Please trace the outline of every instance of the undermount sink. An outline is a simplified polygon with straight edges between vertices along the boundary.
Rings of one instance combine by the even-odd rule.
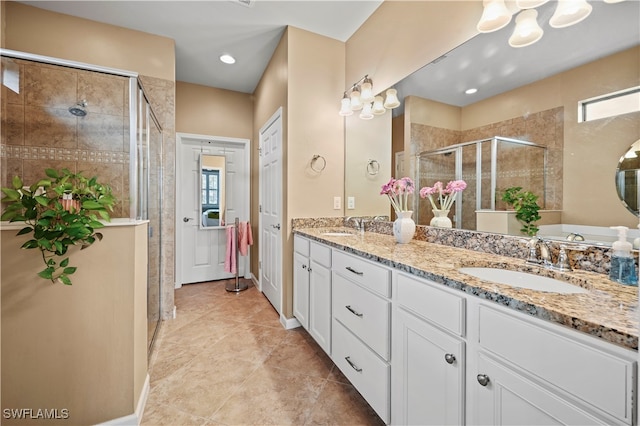
[[[322,235],[329,236],[354,236],[354,234],[346,232],[323,232]]]
[[[484,280],[519,288],[529,289],[537,291],[567,294],[578,293],[588,293],[588,290],[576,285],[555,279],[526,272],[509,270],[487,267],[461,267],[458,271],[475,277]]]

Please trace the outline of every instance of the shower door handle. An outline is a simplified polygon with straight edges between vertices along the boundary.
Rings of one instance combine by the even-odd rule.
[[[183,223],[184,221],[185,223],[190,221],[191,220],[195,220],[194,218],[186,217],[184,217],[183,219]]]

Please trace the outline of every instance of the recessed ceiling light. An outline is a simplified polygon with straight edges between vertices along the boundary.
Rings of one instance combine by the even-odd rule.
[[[470,88],[465,91],[465,94],[473,94],[477,92],[479,90],[475,88]]]
[[[236,61],[234,57],[228,54],[222,54],[219,59],[224,63],[229,64],[234,64]]]

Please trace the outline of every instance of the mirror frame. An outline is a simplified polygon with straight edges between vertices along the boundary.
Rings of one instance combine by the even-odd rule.
[[[224,156],[201,153],[199,160],[198,196],[199,228],[204,230],[215,229],[221,229],[225,227],[226,207],[225,177],[226,175],[226,157]],[[218,170],[218,211],[219,215],[218,220],[218,225],[213,225],[209,226],[205,224],[205,207],[202,202],[202,194],[204,189],[202,183],[202,173],[206,170]]]

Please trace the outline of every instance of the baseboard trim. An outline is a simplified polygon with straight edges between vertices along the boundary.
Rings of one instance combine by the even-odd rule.
[[[118,426],[136,426],[140,425],[143,416],[146,403],[149,393],[150,386],[149,382],[150,378],[147,373],[143,388],[140,394],[135,412],[129,415],[110,420],[99,424],[99,425]]]
[[[301,326],[301,324],[295,317],[293,318],[287,318],[282,315],[280,315],[280,321],[284,328],[288,330],[291,329],[296,328]]]

